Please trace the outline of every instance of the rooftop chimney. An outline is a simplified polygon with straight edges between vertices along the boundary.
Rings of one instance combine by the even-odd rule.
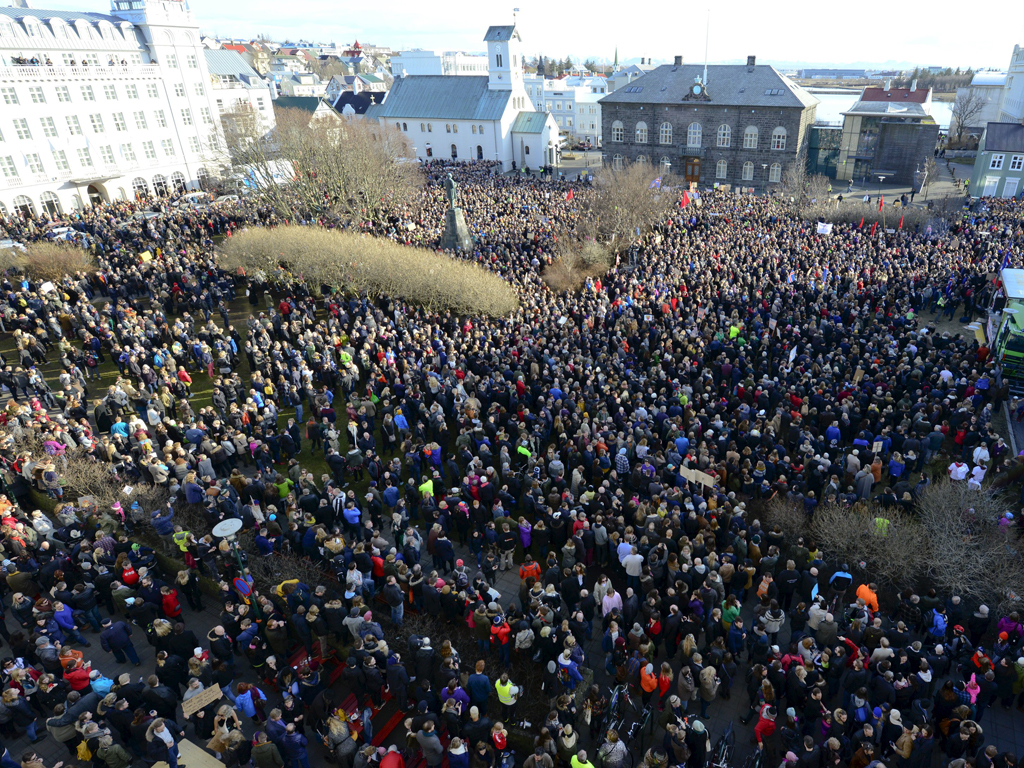
[[[885,82],[885,91],[888,93],[891,89],[891,79],[887,78]]]
[[[683,57],[680,55],[676,55],[674,58],[674,65],[677,66],[681,66],[683,63]]]
[[[915,92],[917,87],[917,80],[915,79],[911,82],[910,92]]]
[[[753,68],[756,64],[756,56],[752,55],[747,57],[747,68]]]

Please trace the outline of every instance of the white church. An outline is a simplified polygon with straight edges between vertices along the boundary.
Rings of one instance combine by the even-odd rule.
[[[506,171],[516,167],[537,168],[555,163],[559,142],[558,126],[551,114],[534,111],[523,82],[522,40],[515,25],[490,26],[484,38],[488,48],[488,76],[413,75],[396,78],[384,102],[368,108],[365,116],[393,126],[407,135],[418,159],[498,160]]]

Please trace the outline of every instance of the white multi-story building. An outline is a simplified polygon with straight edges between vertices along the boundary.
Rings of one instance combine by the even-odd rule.
[[[1024,119],[1024,46],[1015,45],[1013,51],[1002,93],[999,117],[999,122],[1021,123]]]
[[[206,56],[195,17],[182,0],[112,0],[111,15],[14,7],[0,8],[0,213],[36,214],[78,208],[86,204],[167,193],[177,189],[195,188],[209,172],[204,164],[223,141]]]
[[[601,77],[571,76],[555,79],[548,79],[534,74],[524,76],[524,85],[535,109],[552,114],[562,134],[572,140],[587,143],[594,147],[600,146],[601,134],[601,109],[599,100],[608,93],[607,81]]]
[[[205,54],[217,115],[221,117],[249,110],[260,116],[267,131],[271,130],[276,124],[274,110],[272,89],[270,83],[259,76],[240,53],[232,50],[222,49],[218,50],[206,50]]]
[[[482,76],[488,73],[488,57],[482,54],[471,54],[460,51],[447,51],[437,54],[433,51],[414,49],[393,55],[390,60],[391,72],[394,77],[400,77],[408,75],[445,75]]]

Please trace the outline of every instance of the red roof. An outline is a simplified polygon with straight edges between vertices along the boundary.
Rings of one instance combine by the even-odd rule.
[[[226,44],[221,47],[227,50],[235,51],[241,53],[245,53],[246,51],[245,47],[241,45],[237,44]]]
[[[929,92],[928,88],[913,90],[903,88],[892,88],[887,91],[883,88],[879,87],[869,87],[864,89],[860,99],[863,102],[875,102],[898,101],[921,103],[925,103]]]

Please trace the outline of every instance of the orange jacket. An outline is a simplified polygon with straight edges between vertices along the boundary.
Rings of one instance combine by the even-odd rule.
[[[856,591],[856,596],[864,600],[868,608],[873,612],[877,613],[879,609],[877,595],[871,590],[867,584],[861,584]]]
[[[522,581],[525,581],[527,578],[532,577],[537,580],[539,580],[541,576],[541,567],[536,561],[529,563],[524,563],[519,570],[519,574]]]
[[[655,672],[647,673],[647,666],[645,666],[641,669],[640,676],[640,680],[641,688],[646,692],[650,693],[658,688],[658,677]]]

